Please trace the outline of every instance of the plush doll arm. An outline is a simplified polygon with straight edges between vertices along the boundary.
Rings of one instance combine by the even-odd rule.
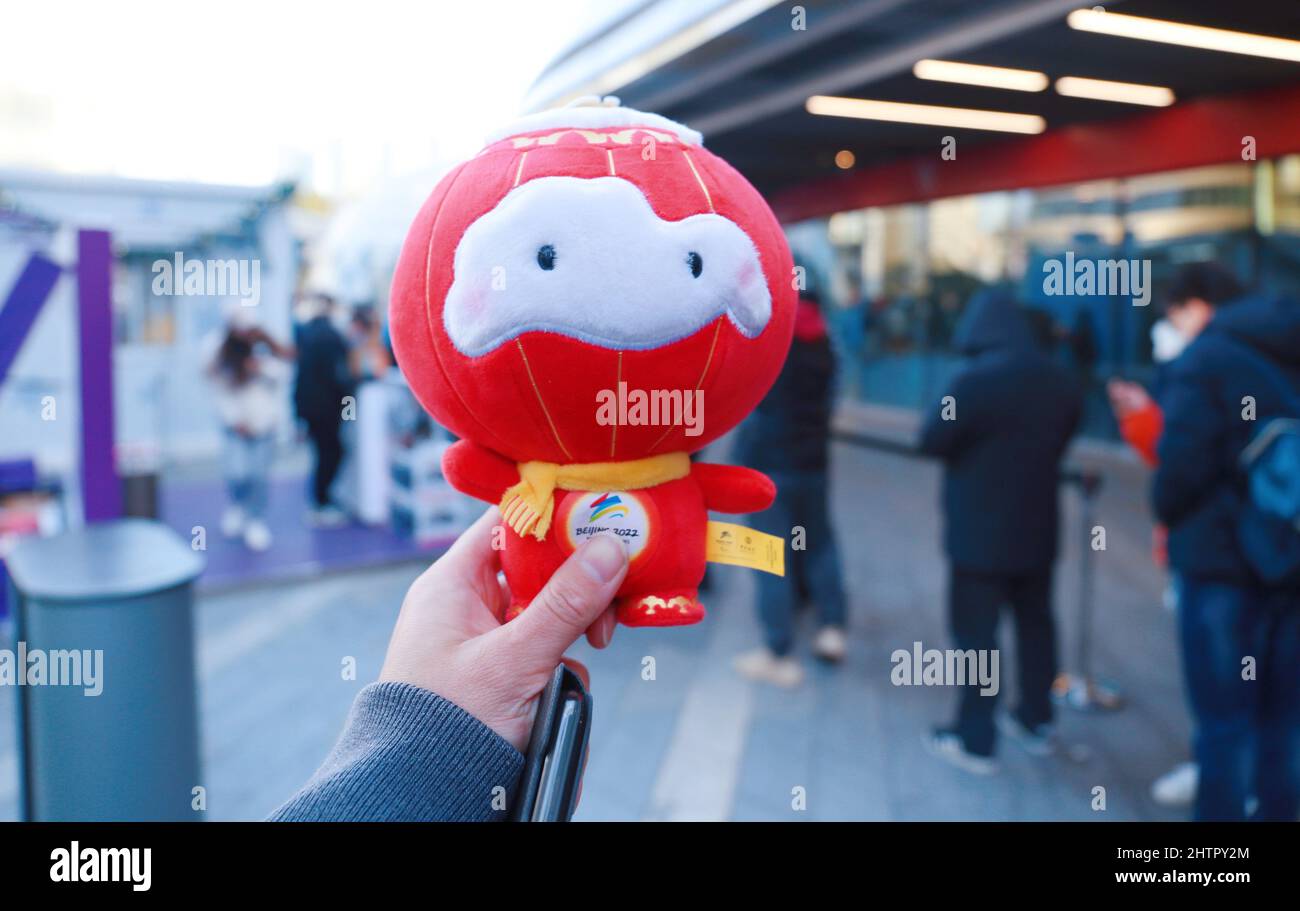
[[[507,488],[519,481],[519,474],[515,463],[491,450],[469,440],[459,440],[444,452],[442,463],[443,473],[452,486],[458,491],[493,504],[498,503]]]
[[[703,492],[706,508],[723,513],[747,513],[765,510],[773,503],[776,491],[773,481],[762,473],[750,468],[719,464],[695,463],[692,467],[692,475]]]

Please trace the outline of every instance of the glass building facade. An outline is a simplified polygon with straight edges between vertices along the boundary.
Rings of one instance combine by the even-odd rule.
[[[843,212],[789,226],[790,244],[823,287],[841,356],[844,395],[870,403],[916,409],[935,401],[958,359],[952,348],[953,329],[973,293],[997,285],[1012,291],[1028,310],[1041,341],[1089,388],[1085,433],[1104,438],[1116,435],[1103,395],[1104,379],[1117,375],[1150,382],[1154,378],[1149,335],[1170,277],[1182,263],[1211,258],[1229,266],[1251,287],[1300,296],[1300,154],[1285,157],[1032,190],[1026,189]],[[1134,304],[1133,285],[1122,289],[1073,287],[1064,295],[1046,279],[1065,262],[1127,260],[1149,274],[1149,305]]]

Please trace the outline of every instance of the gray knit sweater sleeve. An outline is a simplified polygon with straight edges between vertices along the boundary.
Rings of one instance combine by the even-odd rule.
[[[359,692],[337,745],[309,782],[269,818],[273,821],[483,821],[501,819],[523,765],[523,756],[501,737],[454,704],[426,690],[408,684],[389,682],[370,684]]]

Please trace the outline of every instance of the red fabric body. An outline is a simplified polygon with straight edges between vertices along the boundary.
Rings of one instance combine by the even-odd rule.
[[[694,594],[703,576],[705,565],[705,532],[707,516],[700,485],[689,476],[659,486],[622,494],[625,500],[630,496],[641,498],[648,508],[650,520],[645,549],[631,559],[628,574],[618,593],[620,598],[637,598],[643,595]],[[562,491],[556,498],[555,521],[545,540],[540,542],[529,536],[509,535],[502,557],[503,568],[509,581],[513,601],[522,605],[528,604],[574,549],[565,533],[566,520],[582,494]]]
[[[795,308],[791,257],[779,224],[757,191],[730,166],[701,147],[688,145],[657,130],[547,130],[499,141],[451,172],[439,183],[413,223],[396,267],[390,301],[390,330],[399,365],[418,399],[437,421],[457,435],[498,453],[508,463],[536,460],[560,463],[623,461],[670,452],[698,450],[739,423],[763,397],[778,374],[791,339]],[[661,219],[676,220],[712,211],[738,224],[755,244],[772,301],[771,320],[755,338],[745,338],[724,314],[682,340],[651,350],[611,350],[551,332],[528,332],[479,357],[467,357],[453,346],[442,321],[443,302],[453,279],[453,257],[459,240],[474,221],[494,208],[514,187],[543,176],[607,177],[612,175],[635,184]],[[679,579],[693,590],[703,569],[704,513],[697,484],[687,478],[653,490],[672,542],[628,577],[639,585],[669,587]],[[701,435],[687,437],[684,426],[604,426],[596,421],[597,392],[618,388],[620,381],[630,390],[702,390],[705,401]],[[535,593],[562,558],[551,542],[521,541],[510,532],[505,569],[513,591]],[[486,479],[475,477],[477,470],[464,465],[447,473],[458,488],[482,497]],[[493,489],[503,472],[497,464],[489,467]],[[646,155],[648,139],[653,139],[653,157]]]
[[[698,604],[697,590],[705,568],[705,535],[709,510],[733,513],[760,511],[771,505],[776,491],[772,481],[760,472],[737,466],[695,463],[688,477],[641,490],[620,493],[639,500],[637,513],[646,516],[644,549],[632,555],[628,574],[618,592],[621,621],[630,625],[678,625],[703,618],[703,606]],[[568,531],[575,523],[570,522],[582,498],[581,492],[557,491],[553,523],[543,541],[507,531],[501,563],[510,585],[513,610],[523,609],[576,547]],[[462,441],[448,449],[443,468],[450,482],[460,491],[494,504],[519,475],[509,461],[473,442]],[[645,616],[634,609],[643,596],[688,597],[698,606],[686,621],[679,612]]]

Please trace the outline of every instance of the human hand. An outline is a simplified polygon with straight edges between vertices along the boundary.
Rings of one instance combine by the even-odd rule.
[[[492,548],[493,528],[501,523],[498,510],[492,506],[457,541],[452,548],[416,579],[405,596],[379,680],[403,682],[434,692],[470,713],[522,752],[527,745],[539,696],[566,650],[583,632],[594,647],[603,648],[610,642],[617,621],[611,603],[628,570],[625,547],[610,535],[598,535],[585,542],[557,571],[527,609],[507,625],[500,621],[511,598],[499,575],[500,553]],[[588,683],[587,670],[577,661],[565,660]]]
[[[1107,391],[1112,409],[1117,417],[1122,418],[1147,408],[1153,403],[1153,399],[1143,386],[1135,382],[1116,378],[1110,380],[1107,384]]]

